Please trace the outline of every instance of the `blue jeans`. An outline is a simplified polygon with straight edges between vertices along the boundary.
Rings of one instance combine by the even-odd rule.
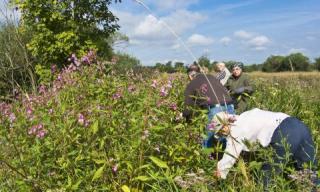
[[[229,105],[224,105],[212,107],[209,107],[208,120],[208,124],[211,122],[212,119],[214,115],[220,112],[226,112],[229,114],[235,114],[234,105],[232,104],[227,104]],[[203,140],[203,142],[202,146],[205,148],[209,148],[213,146],[214,134],[214,133],[208,130],[208,126],[207,124],[206,129],[206,133],[207,137]],[[223,144],[223,147],[227,146],[226,145],[226,139],[224,138],[219,138],[219,142]]]
[[[316,172],[318,164],[316,157],[316,148],[309,129],[305,124],[296,118],[292,117],[288,117],[284,119],[276,129],[271,139],[270,146],[274,149],[275,153],[273,157],[275,165],[272,166],[270,163],[266,163],[262,166],[263,176],[263,182],[265,187],[269,186],[271,179],[271,171],[273,167],[274,167],[277,174],[281,173],[282,171],[278,165],[286,162],[286,153],[290,152],[292,160],[295,162],[295,167],[298,171],[303,169],[303,164],[310,165],[307,168]],[[315,185],[319,185],[319,181],[316,176],[312,181]],[[287,149],[283,142],[289,145]]]

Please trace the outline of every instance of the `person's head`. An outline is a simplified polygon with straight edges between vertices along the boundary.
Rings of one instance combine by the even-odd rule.
[[[200,67],[195,63],[194,63],[190,65],[187,70],[187,73],[191,81],[199,72],[200,74]]]
[[[217,70],[220,72],[224,70],[225,68],[225,63],[221,62],[220,62],[216,64]]]
[[[239,77],[242,73],[243,68],[243,64],[240,62],[236,62],[238,63],[234,63],[232,66],[232,75],[235,77]]]

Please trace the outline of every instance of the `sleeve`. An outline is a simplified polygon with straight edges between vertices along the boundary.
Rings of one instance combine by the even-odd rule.
[[[226,179],[228,173],[230,168],[233,167],[241,152],[244,148],[244,144],[241,142],[234,141],[231,137],[228,137],[227,141],[227,145],[224,154],[222,158],[218,163],[217,168],[220,173],[222,179]]]
[[[244,92],[249,93],[250,94],[254,92],[254,90],[250,83],[250,80],[248,76],[247,76],[244,82]]]

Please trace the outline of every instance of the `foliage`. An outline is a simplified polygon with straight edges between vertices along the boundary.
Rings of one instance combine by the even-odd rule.
[[[115,71],[116,69],[118,73],[120,73],[124,74],[131,69],[136,68],[136,67],[141,66],[140,61],[136,58],[135,57],[125,53],[117,52],[119,53],[114,54],[113,58],[113,62],[115,62]]]
[[[214,65],[211,65],[209,58],[206,56],[201,56],[198,60],[198,64],[203,67],[205,67],[210,71],[212,70],[213,66]]]
[[[11,20],[7,20],[6,23],[0,25],[0,96],[6,96],[10,94],[14,94],[15,90],[22,88],[23,89],[30,90],[29,88],[36,88],[36,78],[34,72],[34,66],[33,62],[29,59],[29,55],[27,51],[25,46],[25,42],[29,40],[30,34],[22,34],[17,27]]]
[[[319,71],[320,71],[320,57],[319,57],[315,59],[315,63],[314,66],[315,64],[315,69]]]
[[[19,8],[21,12],[21,29],[26,32],[32,32],[32,37],[27,46],[31,53],[36,59],[38,64],[49,66],[54,63],[60,67],[67,62],[67,58],[73,53],[81,54],[90,49],[98,49],[101,56],[111,56],[111,49],[108,43],[108,37],[118,29],[117,19],[108,8],[112,1],[113,0],[97,0],[93,1],[81,0],[78,1],[68,0],[61,1],[57,0],[15,0],[14,2]]]
[[[309,71],[311,67],[310,63],[309,58],[305,56],[301,53],[294,53],[287,56],[273,56],[268,57],[266,61],[264,62],[262,67],[262,71],[267,72],[271,72],[290,71]]]
[[[204,111],[199,111],[199,115],[188,125],[180,116],[183,106],[183,93],[187,78],[185,74],[156,73],[149,71],[151,75],[128,73],[124,76],[115,75],[114,66],[117,64],[99,62],[92,56],[87,60],[72,59],[69,67],[61,71],[52,72],[53,80],[49,85],[39,87],[38,94],[27,94],[15,103],[0,103],[0,188],[5,191],[148,191],[262,191],[262,186],[259,177],[260,159],[267,160],[270,155],[270,150],[259,150],[258,156],[250,162],[240,161],[232,170],[227,180],[219,181],[213,176],[217,161],[214,156],[210,156],[211,150],[203,150],[200,144],[207,116]],[[318,98],[310,99],[310,95],[318,96],[319,79],[295,78],[298,83],[293,84],[287,79],[264,79],[259,76],[254,81],[257,91],[252,97],[251,106],[277,111],[282,111],[303,119],[311,128],[314,135],[320,134],[317,128],[320,118]],[[299,185],[278,175],[274,175],[275,182],[271,186],[273,191],[306,191],[308,186]],[[315,138],[316,144],[320,143],[319,138]]]

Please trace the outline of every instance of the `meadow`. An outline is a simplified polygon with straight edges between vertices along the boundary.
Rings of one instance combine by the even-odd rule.
[[[72,65],[61,71],[52,70],[49,83],[40,86],[37,93],[20,93],[13,103],[0,102],[0,191],[46,191],[50,192],[71,191],[121,191],[125,192],[154,191],[262,191],[259,169],[263,161],[269,161],[271,150],[261,149],[250,157],[251,161],[241,158],[225,180],[218,180],[213,174],[218,160],[210,153],[217,149],[203,150],[200,143],[207,120],[206,111],[195,109],[200,113],[188,124],[180,115],[183,109],[183,92],[188,80],[185,74],[180,73],[170,74],[151,71],[145,72],[128,70],[126,74],[121,74],[114,70],[112,63],[99,62],[94,58],[90,58],[79,66]],[[302,119],[311,129],[318,147],[320,143],[319,133],[320,111],[320,72],[304,73],[249,73],[256,90],[251,99],[250,106],[265,109],[284,112]],[[279,175],[274,175],[274,181],[269,191],[311,191],[308,181],[296,182]],[[288,164],[284,171],[288,173],[294,173]]]

